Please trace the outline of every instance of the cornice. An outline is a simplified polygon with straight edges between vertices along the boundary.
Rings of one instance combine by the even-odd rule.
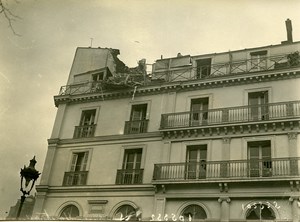
[[[109,100],[127,98],[133,97],[133,93],[135,97],[149,95],[160,94],[164,92],[181,92],[197,90],[204,90],[204,89],[228,87],[232,86],[264,82],[273,81],[277,81],[286,79],[299,78],[300,76],[300,72],[299,68],[295,68],[286,70],[272,70],[261,72],[226,75],[226,76],[211,77],[206,79],[201,79],[185,81],[169,82],[153,85],[149,85],[138,87],[135,91],[132,87],[132,89],[128,89],[112,91],[108,91],[103,93],[98,92],[96,93],[90,93],[74,95],[60,95],[54,96],[55,105],[57,106],[63,103],[79,103]]]
[[[101,185],[97,186],[92,185],[80,186],[49,186],[45,187],[37,186],[37,188],[38,192],[57,193],[73,193],[102,192],[134,192],[138,191],[143,192],[154,192],[154,186],[151,184],[143,184],[141,185],[109,185],[105,186]]]
[[[125,140],[129,140],[133,141],[146,139],[149,140],[153,140],[158,139],[156,140],[161,140],[161,134],[159,131],[144,133],[136,134],[113,135],[103,136],[98,136],[86,138],[63,139],[62,140],[61,138],[57,144],[62,145],[74,144],[89,143],[104,142],[108,142],[112,143],[116,142],[120,143]]]
[[[251,136],[258,135],[277,135],[290,133],[292,132],[294,136],[300,133],[300,118],[294,119],[288,119],[273,121],[269,121],[251,122],[235,124],[212,125],[208,126],[189,127],[183,128],[174,128],[161,130],[162,138],[165,140],[169,140],[173,141],[185,139],[193,139],[197,138],[201,139],[224,139],[224,137],[230,137],[230,138]]]

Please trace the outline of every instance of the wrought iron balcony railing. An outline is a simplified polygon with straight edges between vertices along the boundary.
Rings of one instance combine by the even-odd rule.
[[[277,158],[275,159],[249,160],[240,160],[218,161],[187,162],[181,163],[175,163],[155,164],[154,166],[153,181],[174,181],[199,180],[207,180],[230,179],[239,179],[237,180],[256,178],[279,178],[296,176],[300,176],[300,158]]]
[[[160,80],[168,81],[170,82],[187,80],[200,79],[204,78],[231,75],[241,74],[255,72],[261,72],[271,70],[275,70],[286,69],[296,67],[300,65],[300,58],[298,52],[290,52],[292,53],[285,54],[275,55],[267,57],[268,56],[263,56],[258,59],[258,58],[247,59],[230,61],[229,58],[227,62],[221,63],[217,63],[208,65],[204,65],[195,67],[191,67],[179,69],[177,68],[173,70],[171,69],[167,69],[153,73],[153,79]],[[187,73],[188,69],[190,69],[190,75],[186,75],[184,73]],[[171,71],[178,72],[177,74],[172,75]],[[182,69],[185,72],[178,75]]]
[[[137,121],[126,121],[125,124],[124,134],[132,134],[143,133],[147,132],[148,124],[149,120],[139,120]]]
[[[142,184],[143,178],[143,169],[123,169],[121,170],[117,170],[116,183],[117,184],[127,185],[132,184]]]
[[[300,63],[299,53],[295,52],[290,52],[292,53],[286,54],[276,55],[268,57],[263,57],[258,60],[257,58],[253,59],[249,59],[230,61],[224,63],[220,63],[196,67],[192,67],[180,69],[184,73],[178,74],[174,74],[174,76],[169,76],[171,70],[167,70],[160,72],[155,72],[151,74],[152,79],[147,79],[143,78],[139,81],[139,85],[147,85],[160,84],[164,82],[185,81],[197,79],[212,77],[240,74],[254,72],[261,72],[271,70],[290,69],[288,68],[298,67]],[[71,85],[62,86],[60,89],[59,95],[74,95],[90,93],[97,92],[102,92],[105,81],[86,81],[86,82],[70,84]],[[191,73],[187,76],[183,75],[187,72],[187,69],[191,69]]]
[[[234,107],[221,108],[217,109],[212,109],[201,111],[185,112],[162,114],[161,119],[161,130],[165,129],[187,127],[205,126],[212,125],[235,123],[248,122],[258,121],[275,120],[296,117],[300,117],[300,101],[287,101],[289,102],[272,103],[261,105],[257,105]]]
[[[88,171],[76,171],[72,172],[65,172],[63,183],[63,186],[73,186],[86,185],[87,179]]]
[[[73,138],[80,138],[93,137],[95,132],[96,124],[92,124],[94,125],[87,125],[79,126],[75,126],[75,129],[74,133]]]

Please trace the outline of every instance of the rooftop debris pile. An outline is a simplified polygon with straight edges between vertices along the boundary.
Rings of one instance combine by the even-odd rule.
[[[104,89],[120,89],[129,88],[137,86],[144,85],[145,82],[147,78],[146,75],[146,59],[142,59],[138,61],[138,66],[131,68],[127,66],[117,57],[119,53],[119,50],[111,49],[111,53],[114,59],[114,60],[116,67],[116,73],[114,73],[109,77],[105,80],[104,80],[102,84]]]
[[[115,74],[104,81],[103,84],[104,89],[118,89],[129,88],[137,86],[140,86],[144,84],[145,78],[143,75],[139,74],[133,74],[121,73],[117,73],[119,74]]]

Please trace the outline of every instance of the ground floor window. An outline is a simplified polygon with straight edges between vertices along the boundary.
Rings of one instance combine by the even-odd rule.
[[[185,221],[201,219],[206,219],[207,217],[207,215],[205,211],[201,206],[194,204],[193,204],[184,208],[184,209],[181,214],[184,218]]]
[[[114,219],[120,220],[122,221],[137,220],[136,215],[136,209],[130,205],[123,205],[117,209],[114,215]]]
[[[64,207],[60,214],[60,218],[75,218],[79,216],[79,211],[77,207],[73,205],[69,205],[65,207]]]
[[[276,219],[274,211],[268,206],[264,204],[258,204],[251,206],[251,209],[247,212],[246,217],[247,220],[271,220]]]

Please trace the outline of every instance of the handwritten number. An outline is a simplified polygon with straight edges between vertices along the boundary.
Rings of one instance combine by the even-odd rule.
[[[151,220],[149,221],[154,221],[155,219],[155,215],[153,213],[151,216]]]
[[[279,206],[278,206],[276,201],[273,202],[275,206],[275,208],[279,209],[281,207]]]
[[[176,216],[174,215],[176,214],[172,214],[172,220],[175,221],[177,220]]]

